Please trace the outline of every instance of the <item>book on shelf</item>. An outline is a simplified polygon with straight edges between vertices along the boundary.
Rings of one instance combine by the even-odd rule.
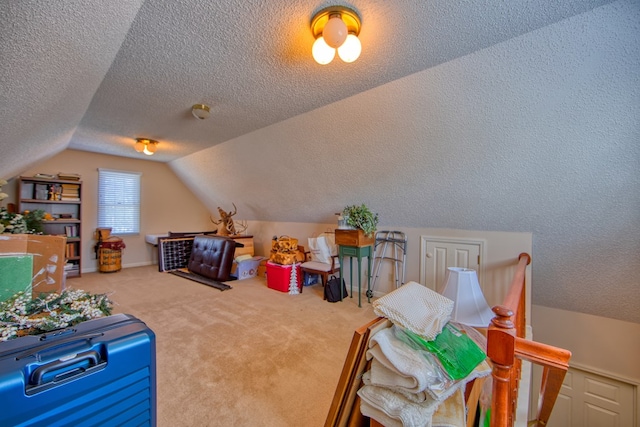
[[[64,183],[61,184],[62,188],[61,195],[61,200],[72,201],[80,201],[80,184],[70,184]]]
[[[34,178],[51,179],[55,179],[56,177],[56,175],[43,173],[36,173],[35,175],[34,173]]]
[[[64,270],[67,271],[71,271],[78,270],[79,268],[78,264],[67,262],[64,267]]]
[[[58,179],[62,180],[79,181],[80,179],[80,175],[76,173],[64,173],[60,172],[59,174],[58,172]]]
[[[36,183],[34,186],[34,196],[33,198],[37,200],[47,200],[49,196],[49,192],[48,185],[46,184]]]
[[[78,229],[76,225],[69,225],[65,226],[65,233],[66,237],[77,237],[78,235]]]
[[[78,255],[76,251],[76,245],[73,243],[67,243],[65,249],[65,256],[67,259],[75,257]]]
[[[80,188],[79,184],[70,184],[65,183],[61,184],[63,191],[63,193],[78,194],[79,194],[79,190]]]

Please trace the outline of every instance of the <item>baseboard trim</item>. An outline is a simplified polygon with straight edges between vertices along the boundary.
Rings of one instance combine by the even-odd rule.
[[[123,263],[122,268],[130,268],[154,265],[155,263],[151,261],[145,261],[143,262],[128,264],[124,264]],[[98,267],[88,267],[90,268],[86,268],[82,269],[81,274],[98,272],[99,271]]]

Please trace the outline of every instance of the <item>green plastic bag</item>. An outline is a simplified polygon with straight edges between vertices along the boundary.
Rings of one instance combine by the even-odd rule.
[[[450,323],[447,323],[440,334],[433,341],[428,341],[419,335],[405,329],[404,331],[412,340],[436,355],[438,359],[449,376],[454,380],[458,380],[467,377],[487,356],[474,341]]]

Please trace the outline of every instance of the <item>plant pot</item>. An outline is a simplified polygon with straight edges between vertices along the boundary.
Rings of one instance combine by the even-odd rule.
[[[349,216],[344,216],[340,215],[338,218],[338,229],[345,230],[355,230],[355,227],[354,227],[347,225],[348,217]]]
[[[359,229],[352,230],[336,229],[335,232],[335,241],[337,245],[348,246],[353,246],[360,247],[374,245],[375,239],[374,234],[368,237],[365,234],[363,230]]]

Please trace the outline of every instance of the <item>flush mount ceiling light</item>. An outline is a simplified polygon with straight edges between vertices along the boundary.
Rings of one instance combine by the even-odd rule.
[[[209,117],[210,113],[210,107],[204,104],[196,104],[192,106],[192,115],[198,119],[203,120]]]
[[[343,6],[332,6],[323,9],[316,13],[311,22],[311,28],[313,35],[316,39],[313,45],[312,54],[315,60],[321,65],[325,65],[331,62],[335,56],[336,49],[340,58],[345,62],[349,63],[354,61],[360,56],[361,50],[361,44],[358,36],[360,32],[361,24],[360,18],[354,10]]]
[[[142,138],[136,138],[136,142],[134,148],[136,152],[141,152],[147,155],[152,155],[156,152],[158,141],[150,139]]]

